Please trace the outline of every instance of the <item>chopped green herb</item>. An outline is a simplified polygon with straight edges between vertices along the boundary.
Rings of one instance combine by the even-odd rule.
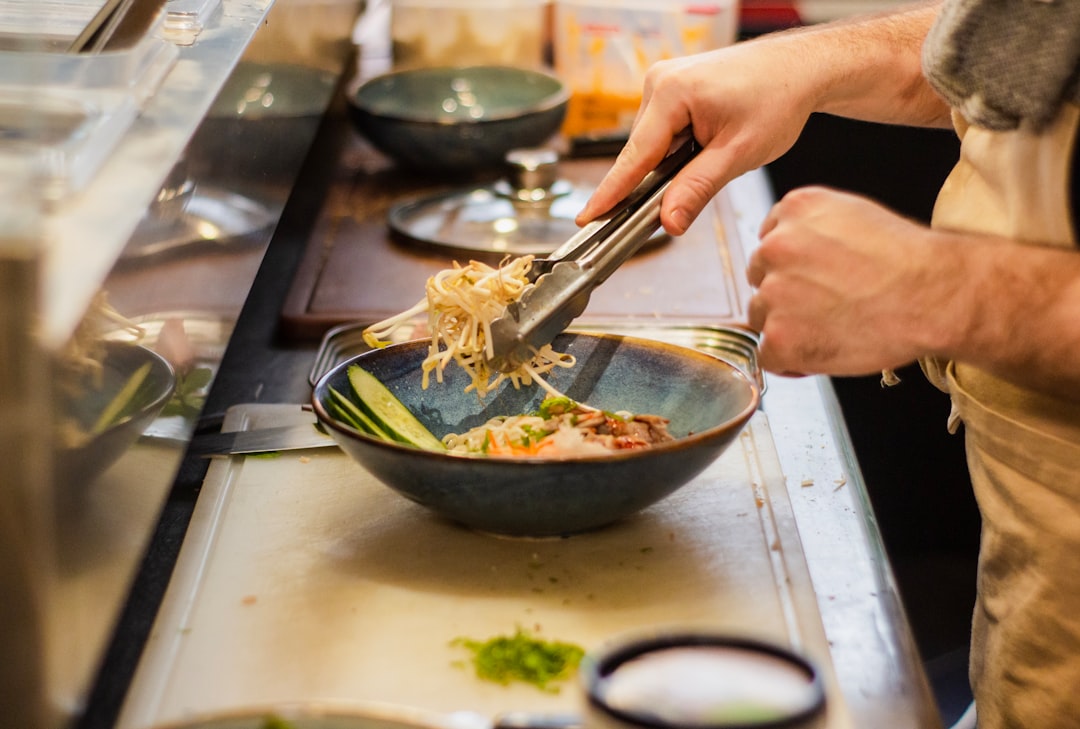
[[[275,716],[268,716],[263,721],[261,729],[296,729],[293,723]]]
[[[546,419],[565,413],[574,409],[578,404],[568,397],[548,397],[542,401],[536,414]]]
[[[538,443],[555,431],[545,429],[535,428],[526,425],[522,427],[522,429],[526,436],[526,441],[520,445],[527,446]]]
[[[550,684],[567,678],[575,672],[585,652],[579,646],[569,643],[536,639],[519,627],[513,636],[497,636],[486,641],[463,638],[454,639],[453,645],[459,645],[473,652],[473,665],[479,678],[506,685],[515,680],[531,684],[542,690],[557,693],[559,689]]]

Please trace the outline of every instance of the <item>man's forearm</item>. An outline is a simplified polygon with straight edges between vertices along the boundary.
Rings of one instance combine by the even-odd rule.
[[[911,5],[891,12],[855,17],[780,33],[770,39],[789,46],[789,53],[806,67],[812,89],[814,111],[869,121],[909,125],[948,127],[951,122],[949,106],[934,91],[923,76],[921,61],[922,45],[940,7],[940,0]]]
[[[1080,403],[1080,273],[1080,252],[1066,248],[1019,244],[1009,241],[947,233],[959,237],[951,251],[943,250],[943,265],[948,267],[951,260],[958,278],[953,295],[956,310],[944,313],[939,325],[940,339],[935,345],[935,354],[973,364],[1015,384]]]

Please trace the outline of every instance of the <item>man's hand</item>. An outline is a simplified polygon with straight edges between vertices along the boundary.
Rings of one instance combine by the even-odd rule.
[[[991,235],[932,229],[904,218],[863,197],[819,187],[791,191],[770,210],[761,227],[761,243],[748,262],[747,278],[756,289],[748,308],[749,325],[761,333],[760,363],[766,370],[782,373],[867,374],[898,367],[926,355],[955,360],[979,367],[1016,384],[1080,403],[1080,260],[1075,248],[1026,243]]]
[[[848,375],[863,374],[898,367],[933,351],[939,343],[939,322],[969,315],[953,295],[964,272],[954,247],[934,245],[934,233],[864,198],[819,187],[793,190],[772,208],[761,227],[761,245],[750,258],[747,279],[757,289],[748,306],[749,325],[762,334],[760,356],[761,366],[770,371]]]
[[[797,84],[775,84],[778,73],[791,75],[790,68],[801,62],[784,53],[780,43],[766,45],[747,42],[709,53],[657,63],[646,74],[643,98],[629,140],[578,218],[579,225],[587,222],[619,203],[647,173],[657,166],[680,134],[690,128],[703,150],[678,173],[662,200],[661,223],[669,233],[681,236],[709,202],[730,180],[775,159],[791,148],[810,114],[810,100],[799,98],[802,90]]]

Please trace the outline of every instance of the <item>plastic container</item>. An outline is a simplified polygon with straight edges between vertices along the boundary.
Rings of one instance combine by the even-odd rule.
[[[165,14],[161,11],[148,32],[128,47],[93,54],[0,50],[0,117],[5,121],[6,143],[0,146],[0,175],[30,160],[44,198],[58,199],[84,188],[175,65],[179,52],[175,45],[160,37]]]
[[[722,0],[687,3],[662,0],[556,0],[553,27],[555,71],[571,89],[571,97],[563,132],[568,136],[599,132],[610,133],[628,129],[641,102],[644,73],[657,61],[693,54],[729,45],[735,41],[738,22],[738,0]]]
[[[535,69],[543,64],[543,50],[547,0],[391,0],[391,30],[393,63],[396,68],[451,65],[508,65]]]
[[[179,45],[192,45],[211,17],[220,8],[221,0],[170,0],[167,4],[167,12],[163,32],[167,39]]]
[[[130,96],[139,107],[154,93],[177,59],[178,51],[174,45],[161,37],[164,17],[163,13],[153,29],[129,47],[119,50],[110,50],[95,54],[39,52],[0,49],[0,88],[11,90],[20,88],[76,91],[82,94],[108,93]]]

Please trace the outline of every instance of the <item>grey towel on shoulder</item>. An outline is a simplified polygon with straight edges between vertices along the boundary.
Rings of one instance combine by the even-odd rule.
[[[972,123],[995,130],[1013,129],[1026,120],[1036,129],[1042,128],[1053,119],[1063,102],[1080,102],[1080,0],[945,0],[938,18],[927,37],[922,60],[925,73],[933,86]]]

